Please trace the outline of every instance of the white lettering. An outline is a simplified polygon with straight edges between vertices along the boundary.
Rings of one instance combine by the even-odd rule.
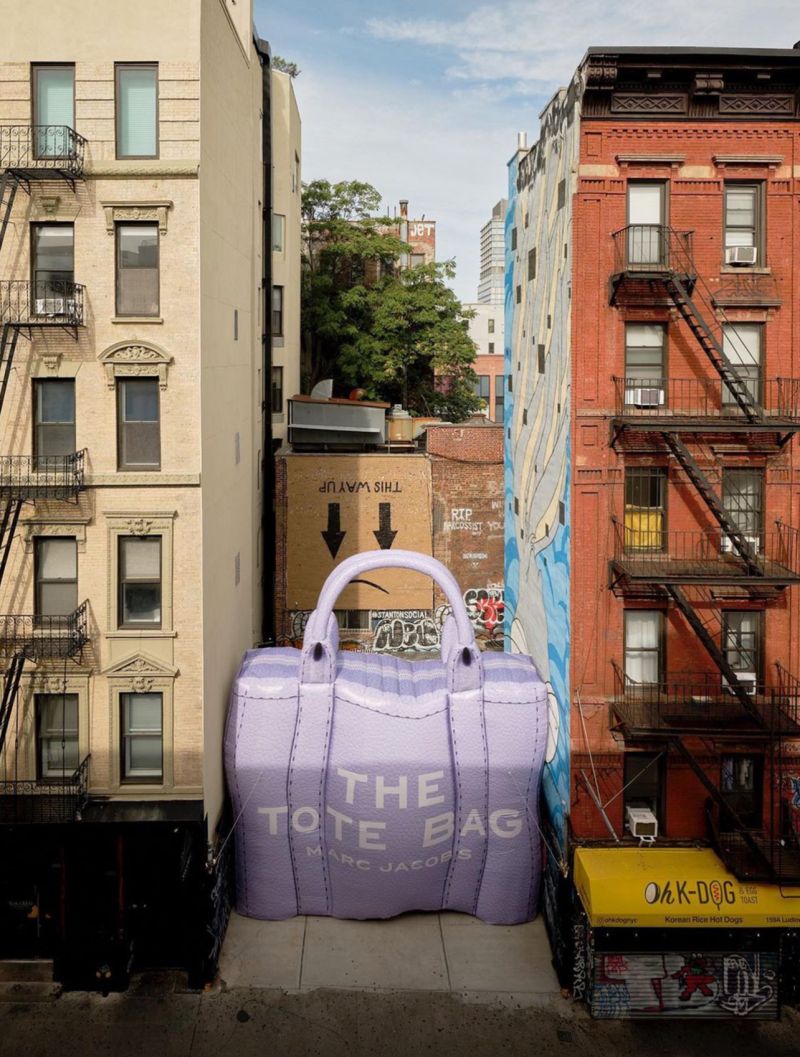
[[[376,809],[383,809],[385,806],[385,799],[387,795],[398,796],[399,800],[398,805],[399,809],[406,809],[408,805],[408,780],[406,776],[399,776],[399,784],[395,786],[387,785],[384,775],[376,775]]]
[[[360,820],[359,823],[359,848],[363,850],[386,850],[386,844],[379,841],[379,836],[386,828],[386,823],[382,822]]]
[[[511,838],[519,836],[523,828],[523,820],[520,816],[519,811],[512,809],[502,809],[493,812],[490,817],[489,824],[492,832],[499,837]],[[501,825],[502,819],[508,819],[508,824]]]
[[[425,826],[423,843],[423,847],[427,848],[432,846],[452,839],[454,830],[453,812],[446,812],[440,815],[428,817],[425,821]]]
[[[338,776],[346,779],[346,788],[345,799],[347,804],[352,805],[354,804],[355,789],[358,782],[365,783],[368,781],[368,775],[350,771],[340,767],[336,769]]]
[[[477,809],[472,809],[469,814],[461,832],[462,838],[471,832],[475,832],[481,836],[485,836],[485,828],[481,817]]]
[[[275,808],[261,807],[258,808],[258,813],[268,816],[268,830],[269,834],[274,836],[278,834],[278,816],[282,814],[288,814],[288,807],[273,807]]]
[[[327,805],[326,812],[334,818],[334,839],[338,841],[343,841],[343,824],[353,824],[353,819]]]
[[[444,771],[438,771],[425,773],[418,775],[418,806],[421,808],[441,804],[445,802],[444,794],[436,796],[432,794],[438,793],[438,781],[444,778]]]
[[[304,834],[313,832],[319,828],[319,814],[314,808],[308,807],[303,807],[296,809],[292,816],[292,825],[296,832]],[[311,819],[310,823],[303,825],[300,820],[305,816]]]

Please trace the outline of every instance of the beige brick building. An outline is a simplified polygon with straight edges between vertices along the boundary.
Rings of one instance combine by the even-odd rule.
[[[261,637],[262,452],[268,439],[262,412],[269,361],[269,269],[262,259],[270,208],[265,199],[262,116],[271,96],[268,50],[253,38],[251,0],[142,0],[126,9],[97,0],[66,0],[44,18],[42,0],[9,11],[0,41],[0,333],[3,347],[0,374],[0,647],[5,674],[0,734],[0,957],[55,957],[56,975],[84,983],[96,975],[121,979],[126,965],[166,961],[186,965],[197,979],[212,962],[224,921],[219,915],[202,944],[207,905],[219,905],[225,871],[213,868],[224,801],[222,738],[229,685],[243,652]],[[272,79],[293,128],[297,108],[279,74]],[[286,321],[299,315],[296,291],[286,299]]]

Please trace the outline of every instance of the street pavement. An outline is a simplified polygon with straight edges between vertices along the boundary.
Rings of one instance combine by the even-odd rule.
[[[387,922],[345,922],[323,918],[299,918],[284,922],[259,922],[234,915],[224,945],[217,984],[202,994],[185,991],[180,973],[149,973],[135,978],[128,993],[107,996],[63,992],[49,983],[0,984],[0,1057],[257,1057],[414,1057],[431,1054],[440,1057],[625,1057],[645,1054],[649,1057],[798,1057],[800,1053],[800,1016],[789,1009],[780,1023],[687,1021],[592,1021],[581,1006],[562,996],[549,963],[549,949],[541,920],[510,928],[487,926],[462,915],[412,914]]]

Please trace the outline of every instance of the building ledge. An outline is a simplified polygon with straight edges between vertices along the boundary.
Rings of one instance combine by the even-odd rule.
[[[784,160],[783,156],[775,155],[716,154],[711,157],[715,164],[720,166],[729,165],[746,165],[750,166],[754,165],[781,166]]]
[[[163,317],[143,316],[116,316],[111,318],[111,324],[163,324]]]
[[[199,160],[169,161],[154,159],[144,160],[110,159],[87,162],[84,167],[84,173],[87,178],[110,177],[129,178],[135,176],[168,177],[198,177],[200,164]]]

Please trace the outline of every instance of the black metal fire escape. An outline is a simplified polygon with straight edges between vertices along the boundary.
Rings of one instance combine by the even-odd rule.
[[[661,226],[628,227],[615,235],[617,267],[610,283],[610,303],[666,303],[676,308],[719,378],[717,389],[702,383],[686,384],[677,405],[696,403],[697,409],[669,406],[670,380],[617,379],[617,415],[612,425],[612,445],[623,438],[627,429],[655,434],[683,471],[719,528],[716,536],[699,534],[693,546],[701,551],[707,562],[685,561],[688,545],[674,564],[667,553],[652,561],[638,561],[626,553],[628,542],[638,538],[623,525],[612,566],[612,588],[634,580],[671,598],[719,671],[717,687],[659,686],[655,694],[632,693],[624,674],[615,666],[618,692],[615,707],[622,729],[630,735],[637,728],[651,737],[657,730],[687,763],[709,794],[725,827],[718,826],[711,811],[707,813],[714,843],[739,877],[779,882],[800,879],[800,842],[777,840],[774,833],[755,833],[747,827],[697,761],[685,739],[699,734],[691,718],[697,702],[722,730],[731,711],[724,698],[740,705],[739,730],[765,739],[772,760],[782,757],[782,736],[800,736],[800,685],[794,681],[791,693],[782,675],[780,693],[743,683],[685,588],[700,592],[702,584],[728,583],[752,597],[772,598],[791,583],[800,581],[800,563],[794,531],[779,525],[777,543],[769,550],[762,539],[755,541],[740,529],[683,438],[702,432],[727,432],[735,415],[734,429],[764,431],[779,425],[778,450],[800,427],[800,407],[787,405],[765,411],[755,385],[735,368],[708,318],[732,326],[698,274],[691,254],[691,235]],[[782,394],[797,387],[780,378],[771,391]],[[721,618],[715,628],[721,641]],[[701,601],[714,603],[708,594]]]
[[[9,227],[18,189],[31,196],[33,185],[46,181],[65,182],[74,192],[78,181],[83,179],[86,140],[69,127],[56,125],[38,126],[0,126],[0,253]],[[0,417],[4,408],[20,334],[30,340],[35,329],[50,328],[65,330],[77,340],[77,328],[83,325],[84,288],[73,282],[0,279]],[[0,704],[0,750],[2,754],[25,662],[30,659],[76,656],[87,642],[86,603],[67,617],[0,615],[0,655],[6,660]],[[73,500],[84,487],[84,451],[62,456],[0,456],[0,586],[4,579],[23,504],[43,499]]]

